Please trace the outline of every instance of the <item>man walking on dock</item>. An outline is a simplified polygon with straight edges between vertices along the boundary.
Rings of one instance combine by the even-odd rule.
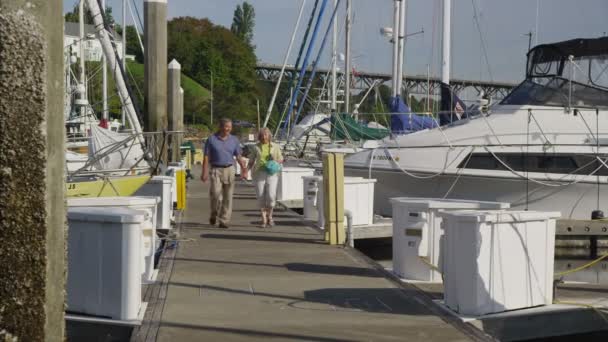
[[[245,162],[240,153],[242,153],[239,140],[234,136],[230,134],[232,129],[232,121],[226,118],[222,118],[219,123],[219,127],[218,131],[209,137],[206,142],[204,149],[203,168],[201,178],[202,182],[207,182],[210,178],[210,198],[211,212],[209,223],[214,226],[218,222],[220,228],[228,228],[232,212],[232,200],[235,183],[235,170],[234,163],[235,157],[241,167],[241,179],[247,179],[247,170]]]

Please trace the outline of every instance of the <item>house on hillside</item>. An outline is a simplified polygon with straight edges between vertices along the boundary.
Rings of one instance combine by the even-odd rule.
[[[94,25],[85,25],[85,35],[84,44],[85,61],[101,61],[103,53],[102,46],[98,39]],[[71,50],[71,55],[80,58],[80,46],[79,23],[71,22],[65,22],[64,25],[65,29],[64,34],[64,50],[68,51]],[[122,58],[122,38],[120,34],[115,33],[114,39],[119,56]],[[129,55],[126,56],[129,60]]]

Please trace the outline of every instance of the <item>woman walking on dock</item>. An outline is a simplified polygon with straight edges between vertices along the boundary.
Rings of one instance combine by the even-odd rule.
[[[278,173],[280,170],[280,165],[283,161],[283,157],[279,145],[271,143],[272,137],[269,128],[262,128],[258,134],[258,142],[252,152],[250,157],[249,166],[252,169],[256,195],[261,212],[263,228],[274,226],[273,212],[276,202],[278,179]]]

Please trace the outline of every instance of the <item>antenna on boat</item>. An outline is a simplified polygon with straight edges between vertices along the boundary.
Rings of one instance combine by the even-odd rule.
[[[531,49],[531,45],[532,37],[534,35],[532,31],[528,31],[530,32],[523,34],[524,36],[528,36],[528,53]]]

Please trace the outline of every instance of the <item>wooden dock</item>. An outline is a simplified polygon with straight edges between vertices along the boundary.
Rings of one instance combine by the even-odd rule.
[[[288,211],[280,211],[275,214],[277,226],[271,229],[258,228],[258,214],[251,185],[241,184],[236,189],[233,221],[229,230],[209,227],[207,187],[198,181],[188,183],[188,206],[179,221],[180,237],[174,248],[169,249],[162,258],[158,284],[151,286],[146,299],[149,304],[143,325],[132,333],[132,341],[243,341],[275,339],[301,341],[401,341],[405,340],[450,341],[489,340],[487,336],[469,324],[461,322],[446,314],[432,302],[432,297],[416,288],[386,277],[385,271],[351,248],[329,246],[322,241],[323,235],[318,231],[302,224],[299,215]]]
[[[569,335],[556,341],[568,341],[574,333],[589,341],[604,341],[608,330],[608,317],[602,307],[608,303],[608,287],[595,285],[559,284],[556,294],[558,305],[515,311],[475,318],[458,317],[441,306],[443,287],[439,284],[404,282],[390,272],[390,266],[377,263],[351,247],[328,246],[323,240],[323,232],[307,225],[298,214],[288,209],[281,209],[274,215],[277,226],[271,229],[261,229],[251,184],[238,184],[235,196],[233,221],[229,230],[208,226],[208,188],[196,179],[188,184],[188,206],[178,219],[179,238],[169,244],[161,259],[158,283],[147,286],[145,297],[148,307],[142,326],[133,331],[130,341],[243,341],[272,339],[302,341],[433,341],[498,340],[505,341]],[[388,237],[392,232],[388,222],[378,222],[378,227],[360,227],[353,229],[353,239]]]

